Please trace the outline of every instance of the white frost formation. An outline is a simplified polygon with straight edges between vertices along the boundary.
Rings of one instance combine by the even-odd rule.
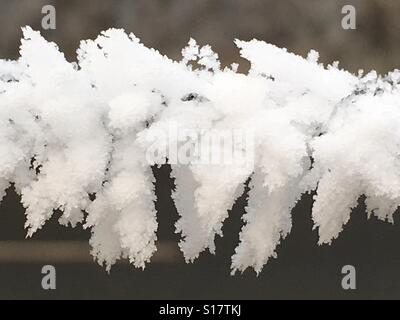
[[[154,179],[150,166],[169,163],[165,154],[151,164],[146,157],[146,151],[173,122],[182,128],[192,128],[205,131],[231,129],[251,129],[254,133],[254,166],[188,163],[171,165],[176,186],[172,196],[180,216],[175,229],[182,234],[180,247],[187,261],[193,261],[204,250],[215,251],[214,238],[222,233],[222,225],[237,197],[242,194],[245,181],[250,180],[250,192],[239,243],[232,258],[232,273],[252,267],[258,274],[270,257],[275,255],[276,245],[291,231],[291,210],[304,192],[316,191],[312,217],[319,231],[320,243],[330,243],[340,233],[359,197],[365,194],[368,211],[383,220],[393,221],[392,215],[400,203],[400,72],[395,71],[382,78],[374,72],[356,76],[332,66],[325,67],[318,63],[318,54],[312,50],[306,60],[262,41],[236,42],[242,56],[252,64],[248,74],[237,73],[237,65],[222,70],[217,55],[209,46],[199,47],[193,39],[183,51],[183,61],[175,62],[142,45],[134,35],[128,35],[122,30],[111,29],[102,33],[96,40],[82,41],[76,62],[68,63],[55,44],[47,42],[40,34],[26,27],[18,61],[0,60],[0,200],[11,183],[21,196],[26,212],[26,226],[29,236],[42,227],[56,209],[62,212],[60,223],[75,226],[79,224],[92,230],[91,244],[94,257],[108,269],[119,259],[126,258],[137,267],[143,268],[156,250],[157,221],[155,208]],[[181,135],[171,144],[182,145],[189,138]]]

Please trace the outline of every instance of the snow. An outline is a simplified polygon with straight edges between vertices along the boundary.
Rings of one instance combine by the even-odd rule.
[[[60,224],[90,228],[92,255],[109,270],[118,259],[128,259],[135,267],[144,268],[156,250],[157,228],[156,196],[151,165],[170,164],[176,187],[172,195],[180,217],[175,226],[182,238],[179,245],[187,262],[192,262],[205,250],[215,253],[215,236],[223,236],[222,227],[235,201],[243,192],[245,182],[250,179],[248,201],[239,243],[232,258],[232,273],[252,267],[258,274],[271,257],[276,257],[276,246],[291,232],[291,210],[305,192],[317,191],[311,215],[319,232],[319,243],[329,243],[338,236],[361,195],[365,195],[368,213],[391,222],[393,213],[400,204],[400,109],[399,88],[400,72],[396,70],[383,77],[373,73],[354,75],[338,68],[337,62],[326,67],[318,62],[318,53],[312,49],[306,59],[261,41],[235,41],[242,55],[252,66],[247,74],[237,73],[238,64],[222,69],[216,53],[207,45],[200,47],[192,38],[182,52],[182,61],[174,61],[145,46],[133,35],[118,29],[108,29],[93,40],[82,41],[77,53],[77,62],[68,62],[55,44],[47,41],[37,32],[25,27],[18,61],[0,60],[0,200],[11,183],[21,196],[26,212],[26,225],[28,237],[42,228],[55,210],[62,210]],[[233,161],[229,154],[225,158],[219,156],[228,150],[244,161]]]

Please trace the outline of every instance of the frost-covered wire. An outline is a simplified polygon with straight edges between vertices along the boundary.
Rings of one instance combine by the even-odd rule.
[[[204,249],[215,253],[215,237],[222,234],[222,226],[236,199],[243,193],[245,182],[249,181],[250,192],[239,243],[232,258],[232,273],[251,267],[258,273],[275,253],[276,246],[291,230],[291,211],[303,193],[315,191],[312,216],[319,233],[319,243],[330,243],[340,233],[359,197],[365,194],[368,213],[390,222],[400,200],[400,73],[396,70],[381,78],[375,72],[356,76],[333,65],[325,67],[318,62],[318,54],[312,50],[306,59],[261,41],[235,41],[242,57],[251,63],[250,71],[245,74],[237,73],[237,65],[222,69],[216,53],[208,46],[201,47],[191,38],[181,61],[174,61],[141,44],[135,36],[116,29],[102,32],[96,40],[81,41],[76,62],[68,62],[54,43],[48,42],[29,27],[23,29],[20,57],[17,61],[0,60],[0,199],[11,183],[20,195],[26,211],[26,227],[29,236],[41,228],[57,209],[61,211],[60,223],[75,226],[79,224],[93,232],[90,241],[93,256],[108,269],[119,259],[128,259],[134,266],[144,268],[156,250],[157,221],[152,166],[170,163],[176,186],[172,196],[180,216],[175,229],[182,235],[180,246],[186,261],[194,261]],[[193,130],[211,138],[218,132],[245,132],[250,139],[229,146],[239,154],[251,157],[251,161],[194,161],[191,157],[182,162],[181,148],[193,151]],[[220,153],[226,145],[216,144],[209,151],[211,157]],[[171,135],[171,128],[175,128],[179,134]]]

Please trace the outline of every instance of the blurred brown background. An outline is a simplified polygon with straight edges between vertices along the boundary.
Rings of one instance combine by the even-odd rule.
[[[154,47],[173,58],[179,58],[181,49],[191,36],[203,44],[210,44],[219,54],[225,65],[238,60],[238,53],[233,44],[233,39],[238,38],[244,40],[255,38],[286,47],[291,51],[304,55],[311,49],[320,51],[321,61],[328,62],[339,60],[342,66],[354,71],[362,68],[366,70],[375,69],[383,73],[399,66],[400,41],[400,22],[398,18],[400,11],[400,0],[353,0],[349,1],[293,0],[103,0],[17,0],[0,0],[0,58],[13,58],[17,57],[21,26],[30,25],[37,30],[41,29],[41,7],[46,4],[55,5],[57,12],[57,29],[42,32],[46,38],[55,41],[70,60],[74,60],[75,52],[81,39],[94,38],[102,30],[112,27],[123,28],[128,32],[133,32],[148,46]],[[342,14],[340,9],[346,4],[354,5],[357,11],[357,30],[342,30],[341,25]]]
[[[306,194],[293,212],[294,224],[291,235],[278,247],[278,259],[272,259],[257,278],[251,270],[234,277],[229,276],[230,257],[239,239],[238,234],[242,225],[241,217],[246,201],[245,193],[237,202],[223,228],[224,238],[218,238],[216,257],[204,252],[195,264],[186,265],[178,251],[179,235],[174,234],[174,223],[178,217],[170,196],[173,183],[169,178],[169,168],[154,169],[157,180],[156,188],[159,229],[159,251],[145,271],[137,270],[126,264],[117,264],[109,275],[91,260],[87,241],[91,231],[58,226],[56,216],[31,239],[25,240],[24,211],[15,192],[10,188],[5,199],[0,205],[0,298],[139,298],[202,299],[331,298],[400,298],[400,251],[397,246],[400,241],[400,226],[397,216],[395,225],[379,222],[374,218],[366,220],[363,198],[339,239],[330,246],[317,247],[317,232],[312,230],[311,212],[312,198]],[[340,61],[340,65],[352,71],[377,69],[381,74],[400,66],[400,0],[358,0],[346,1],[294,0],[88,0],[0,0],[0,58],[17,58],[22,26],[29,25],[41,31],[42,5],[53,4],[57,12],[57,29],[41,32],[48,39],[56,42],[70,61],[75,60],[75,52],[81,39],[95,38],[100,31],[112,27],[123,28],[141,38],[142,42],[173,58],[180,59],[180,52],[191,36],[201,44],[210,44],[219,55],[224,65],[239,61],[244,71],[248,65],[240,58],[232,40],[236,38],[246,40],[257,38],[286,48],[304,56],[311,49],[319,50],[322,62]],[[57,270],[57,291],[45,291],[41,289],[41,267],[46,263],[55,265]],[[341,267],[346,264],[355,265],[357,272],[357,291],[344,291],[341,287]],[[346,4],[355,5],[357,12],[357,30],[343,30],[341,26],[341,7]]]

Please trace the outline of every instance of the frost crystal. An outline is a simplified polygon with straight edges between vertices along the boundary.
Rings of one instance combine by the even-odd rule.
[[[312,216],[319,233],[319,243],[329,243],[338,236],[361,195],[365,195],[368,212],[383,220],[393,221],[393,213],[400,204],[400,72],[396,70],[383,77],[373,72],[356,76],[338,68],[336,63],[327,67],[318,63],[318,53],[312,50],[306,59],[260,41],[235,41],[243,57],[252,64],[248,74],[237,73],[237,64],[222,70],[217,56],[208,45],[201,47],[192,39],[182,53],[183,61],[175,62],[142,45],[136,37],[116,28],[105,31],[95,40],[81,41],[76,62],[69,63],[54,43],[49,43],[29,27],[23,29],[20,57],[17,61],[0,60],[0,200],[11,184],[20,195],[26,211],[26,227],[29,236],[41,228],[57,209],[61,212],[60,224],[90,228],[92,233],[90,241],[93,256],[108,269],[119,259],[124,258],[143,269],[156,250],[157,223],[155,206],[154,179],[151,166],[169,163],[176,186],[172,196],[180,216],[175,228],[182,236],[180,247],[187,261],[193,261],[204,250],[215,252],[215,237],[222,234],[222,226],[235,201],[243,192],[245,183],[249,181],[250,192],[239,243],[232,258],[232,273],[252,267],[258,274],[270,257],[274,257],[277,244],[291,231],[291,211],[303,193],[316,191]],[[213,139],[217,133],[233,133],[232,143],[204,144],[205,139]],[[235,153],[235,158],[216,158],[224,149]],[[251,132],[252,139],[241,139],[236,132]],[[235,161],[247,154],[251,154],[251,161]],[[197,159],[187,156],[187,152],[198,155]],[[176,129],[177,135],[170,135],[172,127]]]

